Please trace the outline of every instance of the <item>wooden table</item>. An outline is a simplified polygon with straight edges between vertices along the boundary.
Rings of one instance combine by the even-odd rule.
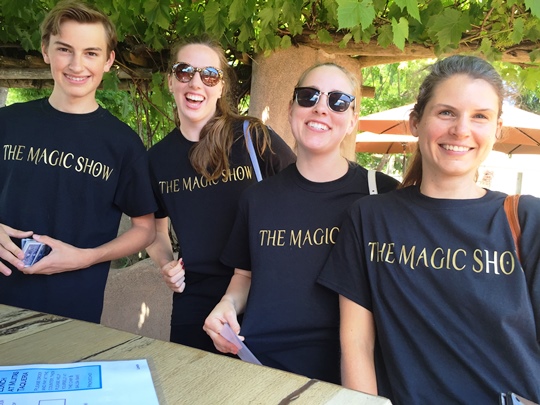
[[[206,352],[177,344],[140,336],[99,325],[4,305],[0,305],[0,365],[14,365],[48,363],[67,363],[85,361],[122,360],[146,358],[149,363],[160,404],[174,405],[179,404],[288,404],[294,396],[293,405],[333,404],[386,405],[392,404],[389,400],[346,389],[338,385],[312,380],[302,376],[248,363],[235,359]]]

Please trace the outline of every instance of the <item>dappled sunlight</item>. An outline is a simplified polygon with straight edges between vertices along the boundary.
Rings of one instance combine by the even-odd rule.
[[[145,302],[144,301],[141,305],[140,313],[139,314],[138,329],[140,330],[143,326],[146,320],[149,316],[150,312],[150,308],[147,306]]]
[[[268,106],[266,106],[262,112],[261,116],[261,120],[266,124],[266,123],[270,118],[270,107]]]

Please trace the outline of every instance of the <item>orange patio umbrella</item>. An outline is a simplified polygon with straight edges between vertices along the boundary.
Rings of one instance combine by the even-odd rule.
[[[405,153],[412,153],[416,146],[417,138],[411,135],[379,134],[368,132],[363,132],[356,135],[356,152],[380,153],[382,154]]]
[[[505,103],[503,106],[503,137],[495,144],[494,149],[508,154],[540,154],[540,115],[532,113]],[[408,125],[408,120],[413,104],[403,106],[372,114],[359,118],[359,123],[358,127],[360,131],[368,131],[372,133],[384,135],[390,134],[403,137],[407,137],[411,135]],[[366,151],[367,145],[359,146]],[[410,138],[404,138],[408,144]],[[357,140],[360,139],[362,134],[358,135]],[[377,147],[384,149],[381,144]],[[389,146],[386,142],[381,141]],[[357,149],[359,148],[357,141]]]

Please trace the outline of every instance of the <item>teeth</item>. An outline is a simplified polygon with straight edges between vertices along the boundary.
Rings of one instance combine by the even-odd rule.
[[[443,148],[450,151],[463,152],[465,152],[469,150],[470,149],[469,147],[450,145],[442,145]]]
[[[66,76],[69,80],[76,81],[84,81],[85,79],[85,77],[75,77],[67,75]]]
[[[308,122],[308,124],[307,125],[312,128],[320,130],[328,130],[329,128],[329,127],[321,123],[313,122]]]
[[[204,97],[200,96],[201,95],[187,94],[186,97],[189,100],[199,102],[204,100]]]

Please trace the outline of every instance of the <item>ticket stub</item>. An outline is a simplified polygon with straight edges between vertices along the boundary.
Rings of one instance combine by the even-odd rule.
[[[255,364],[262,365],[261,363],[253,354],[230,327],[228,323],[226,323],[223,328],[220,334],[226,339],[230,342],[234,344],[239,350],[237,355],[241,359],[248,362]]]

